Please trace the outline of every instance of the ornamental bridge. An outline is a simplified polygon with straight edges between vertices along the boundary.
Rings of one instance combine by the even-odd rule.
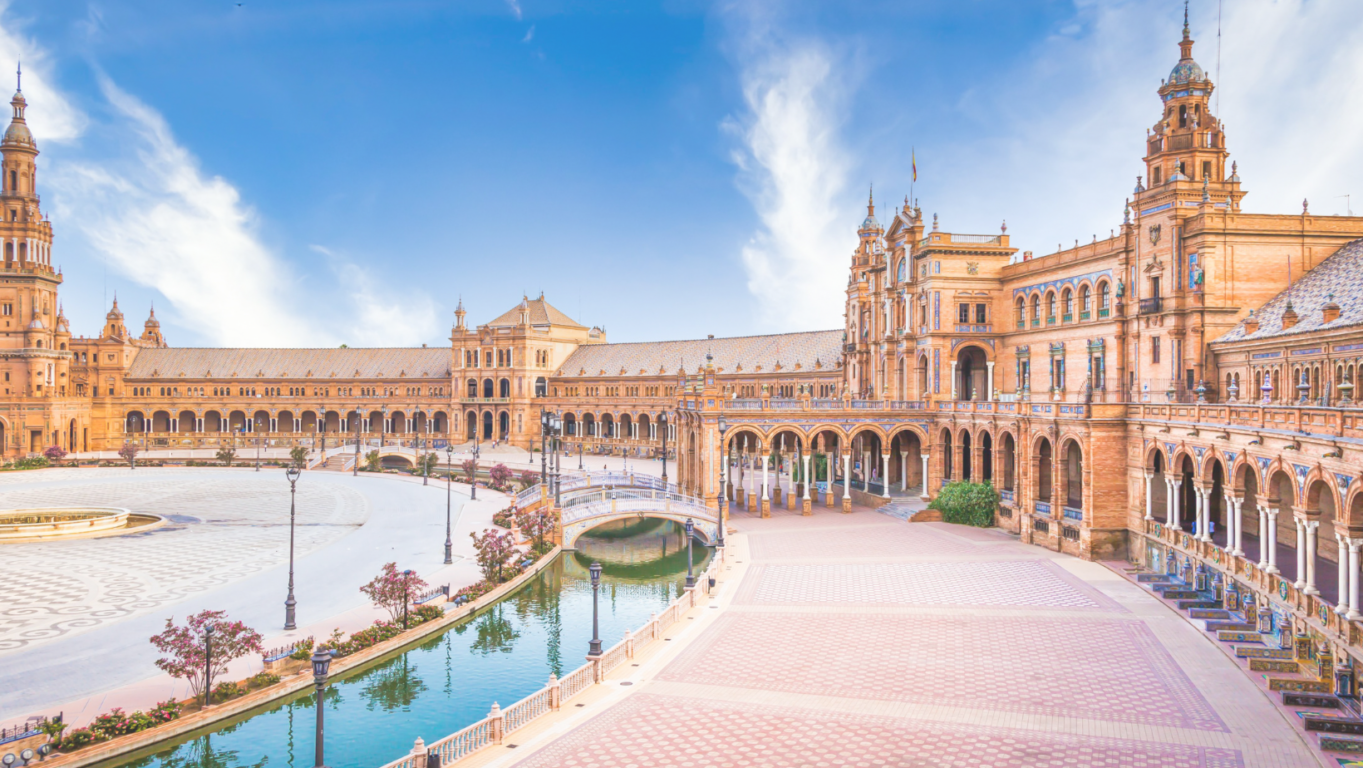
[[[669,520],[684,525],[688,519],[693,522],[695,533],[706,545],[713,545],[717,539],[719,522],[717,510],[707,506],[702,499],[678,493],[676,486],[649,475],[627,473],[603,473],[562,478],[559,490],[558,526],[563,549],[574,550],[577,539],[584,533],[603,524],[620,520],[649,518]],[[554,509],[554,498],[549,486],[537,484],[516,495],[516,506],[521,509]]]

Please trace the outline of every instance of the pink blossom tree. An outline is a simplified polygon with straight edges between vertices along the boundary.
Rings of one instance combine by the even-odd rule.
[[[135,469],[135,459],[139,451],[138,446],[130,442],[125,444],[118,450],[118,455],[125,460],[129,462],[131,468]]]
[[[384,565],[379,575],[359,589],[375,606],[387,610],[390,616],[395,622],[401,620],[406,612],[406,607],[430,587],[418,574],[399,571],[395,563],[391,562]]]
[[[175,624],[173,618],[167,618],[164,632],[149,638],[156,649],[166,655],[154,662],[157,667],[175,677],[187,680],[195,697],[203,692],[205,666],[208,653],[205,643],[205,631],[209,626],[213,627],[211,650],[211,677],[216,678],[225,673],[230,662],[247,654],[260,652],[262,638],[260,634],[239,621],[228,621],[224,611],[206,610],[188,617],[184,625]]]
[[[55,462],[61,461],[66,456],[68,452],[58,445],[53,445],[44,450],[43,455],[49,460]]]
[[[489,470],[489,475],[493,486],[497,488],[505,488],[507,483],[512,475],[512,471],[502,463],[498,463]]]
[[[509,532],[500,532],[494,529],[485,529],[482,534],[470,533],[477,553],[477,562],[487,581],[492,584],[501,584],[503,569],[508,559],[515,550],[514,536]]]

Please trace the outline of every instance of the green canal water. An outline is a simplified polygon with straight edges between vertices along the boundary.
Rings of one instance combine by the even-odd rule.
[[[595,560],[603,564],[599,620],[603,647],[610,647],[667,605],[684,588],[687,560],[684,532],[671,521],[639,520],[604,526],[579,540],[580,551],[565,553],[533,579],[479,615],[373,667],[333,681],[325,695],[326,764],[331,768],[376,768],[407,753],[418,735],[429,744],[486,716],[494,700],[505,707],[542,687],[551,673],[562,676],[583,664],[591,635],[591,587],[587,567]],[[253,767],[308,768],[314,761],[315,697],[308,693],[138,754],[101,764],[100,768],[224,768]],[[693,552],[697,573],[707,565],[711,551],[697,542]]]

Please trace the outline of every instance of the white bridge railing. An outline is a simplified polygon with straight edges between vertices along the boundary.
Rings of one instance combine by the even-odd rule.
[[[566,525],[589,518],[621,512],[663,512],[694,517],[709,522],[717,522],[717,511],[706,506],[700,499],[682,494],[642,489],[620,489],[616,488],[582,495],[563,501],[562,523]]]
[[[562,705],[593,685],[602,683],[609,672],[634,658],[639,650],[656,641],[704,596],[711,594],[710,579],[718,574],[724,561],[722,548],[698,576],[695,587],[688,589],[636,631],[627,631],[623,640],[596,657],[587,657],[587,663],[560,679],[551,675],[547,685],[504,710],[494,702],[487,717],[429,745],[418,737],[411,752],[381,768],[428,768],[429,757],[436,756],[443,768],[485,747],[503,743],[506,736],[540,717],[561,710]]]
[[[576,474],[561,478],[559,490],[561,496],[568,493],[590,488],[625,487],[650,489],[674,492],[678,490],[675,483],[665,483],[661,478],[646,474],[604,472]],[[516,495],[516,506],[521,509],[535,504],[541,500],[544,484],[540,483],[523,490]],[[552,495],[552,486],[548,489]]]

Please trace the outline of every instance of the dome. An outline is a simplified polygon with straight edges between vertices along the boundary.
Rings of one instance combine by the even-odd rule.
[[[1194,60],[1190,59],[1180,60],[1171,71],[1169,78],[1169,84],[1183,84],[1206,81],[1206,77],[1202,68]]]
[[[34,139],[24,119],[23,114],[26,104],[22,92],[17,92],[11,102],[15,109],[16,116],[6,130],[3,141],[4,144],[16,144],[30,146],[36,146]]]
[[[881,229],[878,221],[874,215],[868,215],[861,224],[860,230],[866,230]]]

